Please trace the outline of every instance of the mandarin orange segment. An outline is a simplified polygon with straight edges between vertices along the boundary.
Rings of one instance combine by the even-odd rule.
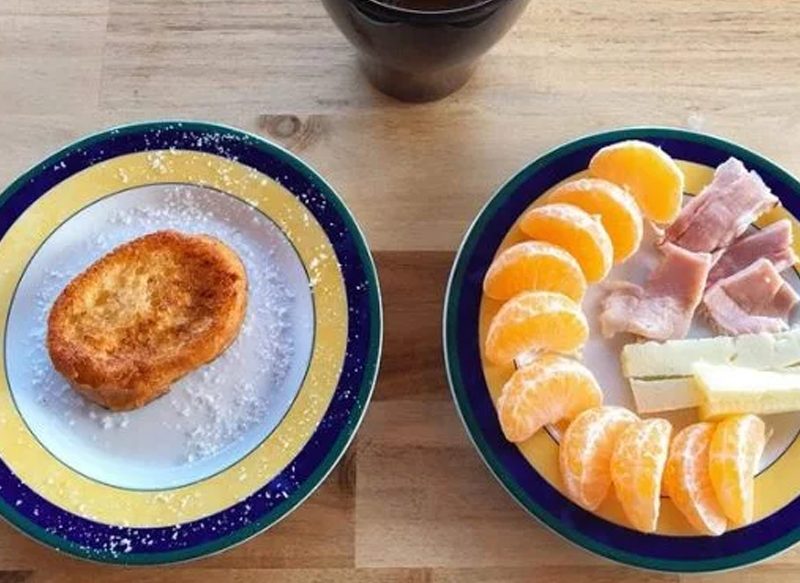
[[[605,498],[611,485],[611,457],[618,438],[624,429],[638,421],[638,417],[625,407],[605,406],[587,410],[576,417],[564,434],[560,442],[559,457],[561,473],[567,495],[579,505],[591,511],[596,510]]]
[[[561,203],[553,203],[531,209],[523,215],[520,221],[520,229],[534,240],[545,241],[563,248],[571,254],[580,265],[588,282],[596,282],[602,280],[607,274],[613,265],[613,246],[608,234],[599,219],[591,215],[574,205]]]
[[[568,182],[562,185],[550,194],[547,200],[554,203],[567,203],[577,206],[591,215],[598,215],[612,243],[615,263],[621,263],[637,251],[641,243],[643,235],[643,221],[642,214],[632,196],[620,187],[606,180],[593,178],[588,178]]]
[[[669,451],[669,442],[672,429],[670,423],[663,419],[647,419],[632,424],[622,431],[618,439],[611,457],[611,476],[615,492],[625,514],[633,527],[641,532],[650,533],[656,530],[660,509],[660,499],[663,474]]]
[[[636,140],[630,140],[607,146],[599,150],[590,161],[589,170],[592,176],[610,181],[624,188],[632,194],[645,217],[657,223],[668,224],[675,220],[681,209],[684,187],[684,175],[673,159],[661,149],[649,143]]]
[[[549,243],[536,241],[528,241],[511,246],[496,257],[489,269],[484,280],[484,293],[493,299],[506,300],[524,291],[549,291],[562,293],[578,303],[582,301],[587,288],[586,280],[577,261],[565,250]]]
[[[713,488],[709,474],[710,446],[716,424],[705,422],[687,426],[675,436],[671,445],[663,480],[665,490],[677,508],[685,517],[692,527],[702,534],[718,536],[725,532],[727,521]]]
[[[711,440],[709,452],[709,476],[714,491],[724,513],[734,525],[743,526],[752,522],[754,509],[754,479],[766,441],[765,426],[762,420],[757,416],[748,414],[727,418],[718,424]]]
[[[546,424],[555,423],[562,419],[572,419],[585,410],[601,405],[603,396],[602,391],[592,373],[579,362],[559,355],[547,354],[541,356],[523,368],[517,370],[506,383],[497,402],[498,417],[504,434],[509,441],[517,443],[527,440]]]
[[[548,352],[573,353],[583,346],[588,337],[588,323],[579,305],[563,294],[551,292],[536,291],[521,293],[505,303],[495,315],[490,324],[485,345],[485,354],[492,363],[500,365],[508,364],[522,354],[535,350]]]

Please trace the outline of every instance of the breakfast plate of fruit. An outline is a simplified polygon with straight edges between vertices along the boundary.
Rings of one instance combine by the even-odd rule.
[[[116,128],[83,139],[50,156],[11,184],[0,196],[0,300],[3,367],[0,376],[0,514],[22,532],[51,547],[89,560],[126,564],[154,564],[189,560],[221,551],[271,527],[299,505],[318,487],[346,450],[365,413],[376,378],[382,340],[382,310],[376,271],[365,238],[342,200],[318,174],[295,156],[259,137],[227,127],[196,122],[153,122]]]
[[[584,137],[557,148],[526,166],[493,196],[468,230],[453,266],[446,296],[444,323],[445,362],[454,400],[474,445],[493,474],[520,505],[557,533],[600,556],[639,567],[670,572],[716,571],[751,564],[785,550],[800,540],[800,488],[795,469],[800,461],[800,278],[797,273],[800,183],[779,166],[750,150],[718,138],[677,129],[631,128]]]

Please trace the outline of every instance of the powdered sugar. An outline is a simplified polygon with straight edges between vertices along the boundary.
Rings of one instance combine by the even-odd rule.
[[[241,364],[247,358],[260,362],[270,387],[282,382],[292,357],[293,348],[287,317],[293,294],[283,285],[270,257],[260,258],[246,245],[237,226],[231,224],[225,229],[213,229],[217,216],[209,210],[210,198],[221,195],[177,185],[167,188],[163,206],[128,209],[111,216],[108,222],[116,227],[136,225],[150,232],[167,226],[186,232],[214,234],[236,249],[247,269],[249,305],[239,336],[222,358],[204,367],[199,373],[199,381],[195,378],[179,381],[167,398],[182,419],[175,423],[175,428],[186,434],[186,457],[191,462],[216,453],[263,418],[270,399],[269,393],[249,379],[235,379],[231,388],[229,374],[230,362]],[[108,247],[109,231],[95,236],[94,245]],[[266,219],[253,208],[251,221],[257,223]],[[153,155],[153,167],[163,167],[163,157]],[[164,226],[164,218],[170,221]]]
[[[187,185],[158,185],[125,192],[82,211],[88,215],[81,226],[64,233],[55,232],[41,266],[31,264],[14,302],[27,303],[33,314],[11,319],[12,333],[19,329],[27,367],[9,367],[14,392],[21,391],[22,407],[39,438],[54,450],[88,442],[95,458],[77,462],[105,474],[128,463],[140,462],[153,471],[170,467],[175,484],[212,474],[247,452],[277,425],[290,405],[302,379],[310,353],[313,331],[313,312],[308,279],[292,247],[273,223],[256,209],[223,193]],[[64,285],[85,267],[121,243],[141,235],[166,228],[216,236],[237,251],[248,273],[248,308],[240,334],[231,347],[216,360],[178,381],[166,396],[140,410],[120,414],[110,413],[85,401],[53,370],[45,349],[45,325],[50,306]],[[151,160],[155,170],[166,161],[161,157]],[[131,485],[126,477],[109,479],[97,478]],[[198,467],[188,473],[179,469],[186,465]],[[60,430],[47,428],[57,418]],[[28,395],[35,404],[25,405]]]

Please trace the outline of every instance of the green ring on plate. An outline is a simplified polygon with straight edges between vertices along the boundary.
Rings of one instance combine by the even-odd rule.
[[[516,449],[503,439],[481,368],[477,320],[483,277],[500,242],[521,213],[541,194],[560,181],[586,168],[591,155],[599,148],[622,140],[639,139],[661,146],[674,157],[715,166],[733,155],[757,171],[795,217],[800,215],[800,182],[775,163],[749,150],[720,138],[673,128],[635,127],[589,135],[555,148],[527,165],[497,190],[468,228],[455,259],[446,290],[443,318],[443,341],[446,372],[455,404],[470,439],[489,470],[517,503],[551,530],[571,542],[609,560],[647,570],[671,572],[706,572],[732,569],[763,560],[787,549],[800,540],[800,527],[790,527],[800,523],[800,498],[763,521],[718,537],[671,537],[641,534],[598,518],[576,506],[541,478]],[[705,551],[714,542],[731,548],[750,543],[750,548],[741,548],[732,553],[719,549],[717,555],[688,558],[669,554]],[[774,523],[783,524],[785,532],[770,538]]]
[[[95,561],[125,564],[161,564],[188,560],[220,551],[242,542],[278,522],[307,498],[321,483],[342,456],[361,422],[372,393],[377,375],[382,345],[382,307],[376,269],[362,232],[347,208],[329,185],[307,165],[285,150],[257,136],[224,126],[192,121],[166,121],[122,126],[90,136],[63,149],[27,171],[0,195],[0,208],[7,208],[10,202],[16,202],[11,210],[0,216],[0,233],[4,233],[27,207],[61,180],[102,161],[128,153],[175,147],[225,155],[211,144],[187,143],[198,136],[223,136],[232,140],[224,145],[244,164],[250,156],[255,161],[253,168],[271,176],[264,168],[281,169],[286,175],[274,176],[316,216],[325,216],[341,227],[339,231],[321,221],[340,261],[350,310],[347,350],[344,367],[331,403],[314,433],[291,464],[297,483],[282,482],[286,469],[241,503],[186,525],[175,543],[159,539],[150,547],[141,543],[141,536],[157,537],[174,532],[171,528],[128,528],[94,522],[57,508],[18,481],[0,458],[0,513],[14,526],[34,539],[79,557]],[[131,553],[117,554],[91,544],[92,537],[104,540],[121,534],[130,537],[135,548]],[[255,516],[241,514],[244,503],[270,491],[287,493],[285,499],[262,503],[263,510]],[[224,520],[215,539],[187,532],[192,527],[213,520]],[[25,498],[21,507],[11,503],[5,496]],[[26,512],[28,505],[40,511],[29,516]]]

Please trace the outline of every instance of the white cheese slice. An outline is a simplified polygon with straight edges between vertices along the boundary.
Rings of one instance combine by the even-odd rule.
[[[653,380],[629,379],[637,411],[639,414],[654,413],[697,407],[701,404],[702,394],[698,392],[692,377]]]
[[[638,413],[642,414],[649,413],[655,413],[697,407],[704,402],[703,392],[698,389],[693,377],[676,377],[663,379],[641,379],[631,378],[629,381]],[[781,369],[776,372],[791,373],[800,373],[800,367]]]
[[[730,363],[735,366],[768,370],[773,370],[800,365],[800,329],[793,329],[786,332],[775,334],[754,334],[735,337],[736,354]]]
[[[735,354],[735,349],[733,337],[721,336],[713,338],[669,341],[663,343],[653,342],[626,345],[623,349],[621,358],[624,377],[655,377],[688,376],[692,374],[692,365],[699,360],[717,364],[724,364],[729,362]]]
[[[675,340],[662,343],[650,342],[626,345],[623,349],[621,359],[624,376],[629,378],[668,377],[691,376],[693,364],[700,361],[711,364],[724,365],[732,365],[767,370],[787,368],[800,363],[800,327],[776,334],[752,334],[733,337],[721,336],[712,338]]]
[[[694,376],[697,389],[702,395],[702,401],[700,405],[700,415],[704,419],[744,413],[769,414],[800,410],[800,374],[796,373],[768,371],[742,367],[713,365],[705,363],[696,363],[694,367]]]

